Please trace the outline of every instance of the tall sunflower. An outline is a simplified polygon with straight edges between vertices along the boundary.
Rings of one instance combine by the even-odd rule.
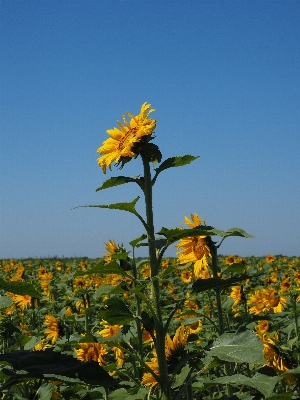
[[[131,118],[128,123],[124,114],[122,116],[123,124],[119,121],[117,121],[119,128],[108,129],[107,132],[110,136],[107,140],[103,142],[101,147],[98,148],[97,152],[104,155],[98,159],[98,163],[105,174],[108,166],[110,169],[113,162],[117,165],[128,158],[135,158],[137,155],[134,149],[135,144],[148,139],[147,136],[152,134],[156,126],[156,120],[149,118],[149,114],[155,110],[151,109],[151,105],[146,103],[142,104],[140,112],[137,116],[134,116],[128,112],[125,113]]]
[[[194,274],[196,278],[200,278],[204,279],[210,277],[210,274],[208,270],[208,265],[207,258],[211,257],[210,250],[205,240],[206,236],[195,236],[181,239],[179,243],[174,246],[179,249],[177,253],[179,262],[181,264],[189,263],[190,262],[194,262]],[[189,214],[191,219],[185,216],[185,224],[191,228],[195,228],[201,225],[201,223],[205,221],[200,219],[197,213],[193,214]]]

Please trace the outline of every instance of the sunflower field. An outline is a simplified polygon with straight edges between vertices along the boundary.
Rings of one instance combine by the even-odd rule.
[[[104,174],[114,165],[122,169],[131,159],[141,157],[144,173],[134,177],[118,176],[107,179],[95,192],[128,183],[136,183],[142,193],[145,205],[145,217],[139,214],[135,207],[140,196],[129,202],[83,206],[129,212],[139,219],[144,230],[141,236],[130,241],[128,250],[110,238],[105,245],[107,253],[98,259],[41,259],[1,260],[0,265],[0,398],[7,400],[101,399],[106,400],[213,400],[277,400],[300,399],[300,349],[299,344],[300,258],[275,255],[259,257],[222,256],[218,250],[225,239],[237,237],[253,238],[241,228],[232,228],[226,231],[208,225],[195,213],[184,217],[184,227],[157,230],[153,222],[152,191],[159,174],[170,168],[185,166],[196,160],[197,156],[186,155],[172,157],[162,161],[162,155],[157,145],[152,143],[157,121],[149,116],[154,110],[145,102],[137,116],[128,113],[129,123],[123,114],[123,123],[118,121],[119,128],[107,130],[109,137],[98,150],[100,156],[98,163]],[[147,247],[148,256],[142,259],[135,257],[136,248]],[[176,246],[177,258],[165,258],[165,252],[171,246]]]

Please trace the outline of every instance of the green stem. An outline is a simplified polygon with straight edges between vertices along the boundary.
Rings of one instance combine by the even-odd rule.
[[[149,260],[150,264],[154,298],[156,315],[155,322],[156,344],[156,350],[159,369],[159,376],[162,384],[161,389],[165,396],[166,400],[170,400],[170,389],[167,365],[165,351],[165,335],[162,317],[160,298],[160,289],[158,275],[159,277],[159,267],[155,243],[154,221],[153,217],[152,196],[152,184],[150,166],[149,162],[142,153],[142,158],[144,170],[144,185],[143,190],[145,199],[146,211],[146,217],[149,253]]]
[[[215,287],[215,293],[217,306],[218,314],[219,330],[219,334],[222,335],[225,331],[224,326],[224,322],[222,306],[221,297],[221,291],[219,287]],[[207,242],[208,246],[209,246],[212,258],[212,262],[213,278],[218,278],[218,267],[217,252],[217,248],[214,243],[210,237],[206,237]]]
[[[136,319],[137,331],[138,345],[139,355],[142,360],[143,360],[143,351],[142,332],[142,327],[141,323],[139,319]],[[137,272],[136,263],[134,257],[134,247],[133,250],[133,260],[132,264],[133,268],[133,275],[134,277],[133,286],[136,287],[137,281],[138,275],[137,277]],[[138,317],[142,316],[141,315],[141,302],[140,297],[136,294],[135,293],[136,308],[136,312]]]

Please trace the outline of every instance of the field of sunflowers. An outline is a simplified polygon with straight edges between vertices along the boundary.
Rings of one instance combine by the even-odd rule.
[[[0,335],[1,339],[0,376],[2,399],[157,399],[159,383],[155,377],[158,370],[157,356],[153,344],[155,337],[153,318],[147,309],[151,308],[151,273],[148,261],[140,259],[134,260],[126,250],[111,240],[106,244],[107,252],[102,259],[42,259],[2,260],[0,270]],[[162,315],[167,327],[165,349],[169,373],[172,378],[172,399],[299,399],[299,338],[300,263],[298,258],[269,255],[263,258],[252,257],[244,258],[234,256],[218,257],[218,275],[225,284],[220,289],[224,331],[220,337],[220,324],[212,277],[208,269],[195,269],[195,263],[181,263],[180,258],[164,259],[162,263],[161,287]],[[137,277],[133,272],[133,263],[137,266]],[[139,291],[144,295],[136,297]]]
[[[254,238],[241,228],[232,228],[226,231],[209,226],[195,213],[185,217],[186,228],[154,228],[152,192],[159,175],[169,169],[188,165],[200,157],[191,155],[175,156],[162,160],[162,153],[157,145],[151,142],[155,137],[156,120],[151,117],[153,111],[150,104],[143,103],[137,116],[127,112],[129,123],[124,114],[118,128],[106,130],[109,136],[99,148],[98,164],[104,174],[114,165],[120,169],[133,158],[141,157],[144,172],[133,177],[117,176],[106,179],[94,192],[129,183],[141,191],[145,207],[143,216],[135,208],[140,196],[129,202],[74,207],[93,207],[129,212],[141,222],[145,233],[130,242],[130,252],[110,239],[105,245],[107,252],[100,260],[82,259],[2,260],[0,267],[0,390],[2,400],[55,400],[59,399],[146,400],[281,400],[300,399],[300,350],[299,341],[300,259],[281,256],[254,257],[222,256],[218,250],[224,240],[230,237]],[[135,259],[135,248],[147,246],[148,258]],[[175,245],[177,258],[164,258],[166,250]]]

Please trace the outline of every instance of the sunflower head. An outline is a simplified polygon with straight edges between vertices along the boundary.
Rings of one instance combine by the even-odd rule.
[[[102,156],[98,159],[98,163],[105,174],[108,166],[110,169],[113,162],[117,165],[121,164],[121,168],[129,161],[133,158],[136,158],[143,150],[148,160],[152,161],[161,159],[161,155],[157,146],[153,144],[149,146],[146,146],[153,137],[152,135],[156,126],[157,121],[148,116],[153,110],[150,104],[143,103],[141,107],[140,112],[137,116],[134,116],[128,112],[125,113],[130,117],[129,123],[126,119],[124,114],[122,115],[123,123],[117,120],[119,127],[107,130],[107,133],[111,136],[107,140],[103,142],[101,147],[97,150]]]

